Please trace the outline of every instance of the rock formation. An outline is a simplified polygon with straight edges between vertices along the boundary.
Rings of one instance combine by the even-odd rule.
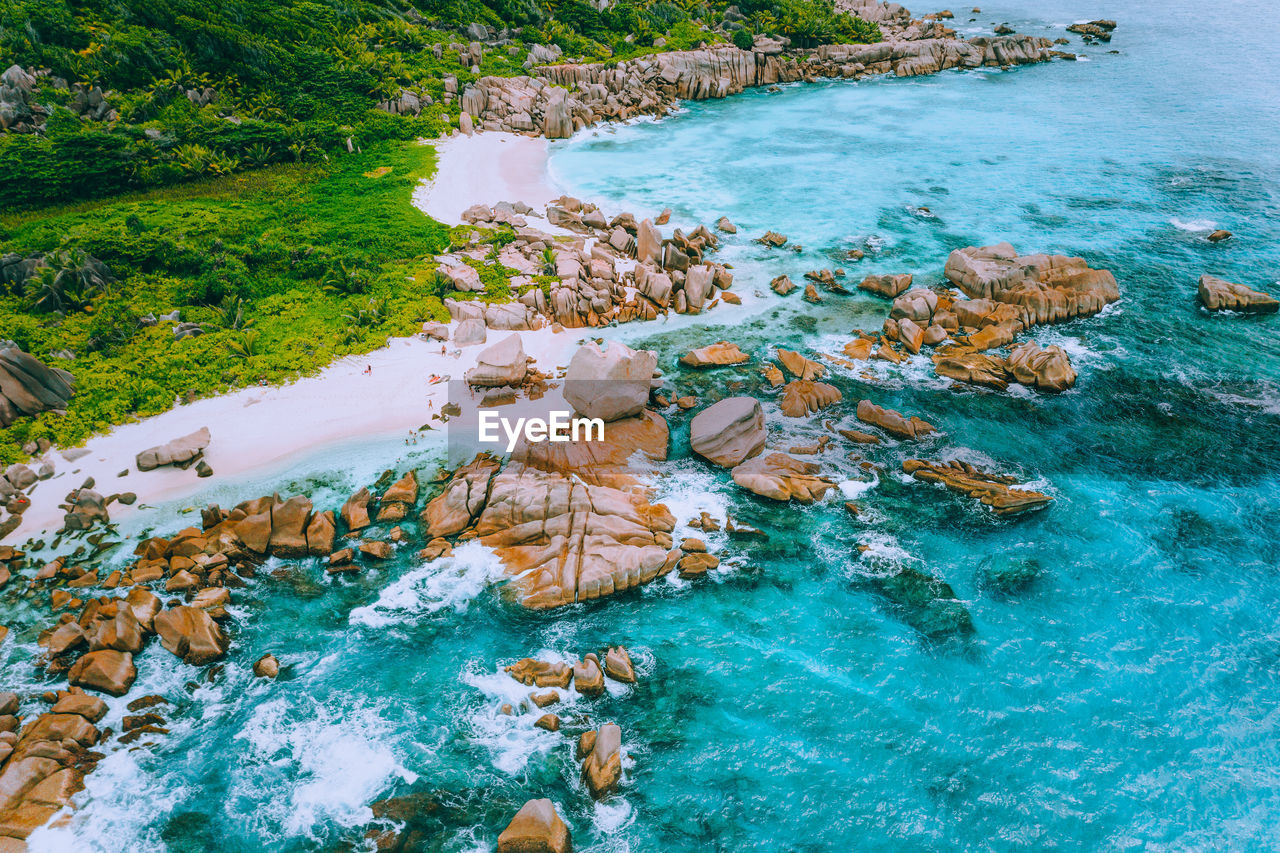
[[[465,378],[470,385],[485,387],[518,386],[523,382],[528,371],[528,359],[523,348],[519,333],[514,333],[488,347],[477,356],[476,366],[466,371]]]
[[[922,481],[940,483],[949,489],[977,500],[998,515],[1014,515],[1044,507],[1052,501],[1051,497],[1039,492],[1014,488],[1018,481],[1011,476],[989,474],[959,460],[946,463],[909,459],[903,462],[904,472]]]
[[[567,827],[556,811],[554,804],[548,799],[535,799],[526,802],[499,836],[497,846],[497,853],[572,853],[573,847],[572,840]]]
[[[730,474],[737,485],[760,496],[780,501],[795,500],[799,503],[809,504],[821,499],[827,491],[835,486],[834,482],[819,475],[820,467],[813,463],[800,460],[779,451],[756,456],[734,467]]]
[[[731,468],[760,453],[764,448],[767,435],[762,408],[757,400],[749,397],[730,397],[715,403],[694,416],[690,425],[690,445],[694,453],[719,466]]]
[[[907,417],[895,411],[877,405],[868,400],[861,400],[858,405],[856,414],[859,420],[879,428],[900,440],[918,440],[936,431],[935,427],[915,416]]]
[[[10,427],[19,417],[32,416],[48,410],[60,411],[64,409],[74,393],[74,378],[65,370],[50,367],[15,346],[0,343],[0,428]]]
[[[564,382],[563,391],[565,399],[583,417],[613,421],[637,415],[647,403],[657,360],[656,352],[646,350],[636,351],[615,340],[604,349],[594,342],[589,342],[578,349],[569,363]]]
[[[137,454],[136,463],[139,471],[148,471],[166,465],[176,465],[183,467],[201,457],[210,440],[210,431],[206,426],[188,435],[174,439],[162,445],[150,448]]]
[[[1266,293],[1258,291],[1241,284],[1231,282],[1206,274],[1199,279],[1198,298],[1205,308],[1211,311],[1229,310],[1244,313],[1274,313],[1280,310],[1280,301]]]

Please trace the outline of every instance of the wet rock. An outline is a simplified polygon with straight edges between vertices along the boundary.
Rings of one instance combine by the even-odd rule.
[[[189,664],[201,665],[223,658],[229,646],[229,638],[206,611],[183,605],[158,613],[154,618],[155,629],[165,648]]]
[[[559,717],[555,714],[548,712],[535,721],[534,726],[541,729],[552,732],[557,732],[560,728],[561,722]]]
[[[861,400],[857,409],[857,416],[860,421],[878,427],[896,438],[904,440],[919,440],[936,431],[934,426],[914,416],[908,418],[897,412],[877,405],[868,400]]]
[[[677,568],[678,575],[683,579],[689,579],[705,575],[709,570],[717,568],[720,563],[719,559],[713,555],[701,552],[685,553],[681,559]]]
[[[771,289],[780,296],[785,296],[795,291],[797,287],[787,275],[779,275],[770,282]]]
[[[362,554],[377,560],[385,560],[390,558],[393,554],[393,548],[389,542],[381,541],[368,541],[360,543],[359,550]]]
[[[716,223],[716,228],[724,233],[736,234],[738,229],[728,218],[727,216],[722,216]]]
[[[589,653],[578,663],[574,665],[572,675],[575,689],[583,695],[591,697],[602,695],[605,689],[603,672],[600,667],[598,658],[594,653]]]
[[[514,679],[527,686],[567,688],[575,671],[566,664],[558,662],[546,662],[531,658],[525,658],[504,669]]]
[[[873,293],[892,299],[903,293],[912,285],[912,274],[900,274],[898,275],[868,275],[858,285],[859,289]]]
[[[367,488],[362,488],[346,501],[339,512],[346,527],[351,531],[356,531],[368,526],[371,522],[368,510],[368,504],[373,497]]]
[[[843,396],[838,389],[829,384],[802,380],[794,380],[786,385],[780,407],[784,416],[795,418],[804,417],[841,401]]]
[[[1015,324],[1015,332],[1032,325],[1061,322],[1079,317],[1092,316],[1119,298],[1118,286],[1110,271],[1092,269],[1080,258],[1042,254],[1020,256],[1009,243],[1001,243],[993,246],[958,249],[949,255],[944,272],[946,277],[972,299],[989,299],[1010,307],[1011,315],[1002,315],[983,322],[995,325]],[[968,322],[961,316],[960,322],[965,325],[978,325]],[[958,314],[962,303],[956,302]]]
[[[804,505],[821,499],[835,485],[832,481],[818,475],[819,466],[810,462],[799,460],[780,452],[773,452],[758,456],[740,464],[731,470],[731,476],[737,485],[760,496],[780,501],[795,500]]]
[[[256,677],[274,679],[278,677],[280,670],[280,665],[278,660],[272,653],[267,653],[258,659],[253,665],[253,673]]]
[[[606,653],[604,671],[609,678],[624,683],[635,683],[637,679],[634,668],[628,650],[622,646],[608,648]]]
[[[1218,243],[1227,240],[1233,236],[1230,231],[1224,229],[1220,229],[1214,231],[1208,235],[1207,239],[1213,243]]]
[[[1211,311],[1229,310],[1244,313],[1276,313],[1280,308],[1280,301],[1266,293],[1258,291],[1241,284],[1230,282],[1207,274],[1201,276],[1198,286],[1198,298],[1205,308]]]
[[[817,362],[803,356],[797,352],[779,348],[776,352],[778,360],[787,371],[799,380],[814,380],[822,378],[825,374],[826,368]]]
[[[535,799],[527,801],[498,837],[497,853],[572,853],[573,847],[572,840],[567,827],[557,813],[550,799]]]
[[[106,714],[108,709],[106,704],[101,698],[83,694],[70,693],[61,697],[51,709],[50,713],[55,715],[68,714],[78,715],[91,723],[98,723]]]
[[[767,436],[762,409],[758,401],[749,397],[730,397],[716,403],[695,415],[690,424],[690,445],[694,453],[717,465],[731,468],[763,451]]]
[[[1018,383],[1043,391],[1055,393],[1065,391],[1074,385],[1077,377],[1065,352],[1060,347],[1053,345],[1042,349],[1035,341],[1029,341],[1012,349],[1005,367]]]
[[[998,515],[1010,516],[1045,507],[1052,501],[1051,497],[1039,492],[1014,487],[1019,483],[1013,476],[989,474],[967,463],[957,460],[946,463],[912,459],[903,462],[903,471],[921,481],[940,483],[952,491],[974,498]]]
[[[598,799],[605,798],[616,790],[621,779],[622,771],[621,744],[621,731],[619,725],[608,723],[599,727],[591,750],[583,761],[582,769],[583,779],[593,798]]]
[[[101,650],[87,653],[78,660],[68,671],[68,681],[73,685],[96,690],[115,696],[120,696],[128,691],[136,677],[136,670],[131,653],[112,650]]]
[[[421,520],[426,526],[426,534],[432,538],[453,536],[469,526],[485,506],[490,480],[500,467],[499,461],[487,456],[478,456],[475,460],[460,468],[454,473],[440,494],[429,502],[421,515]]]
[[[736,344],[724,341],[719,342],[692,350],[680,358],[680,363],[686,367],[705,368],[740,364],[749,360],[749,356],[741,351]]]
[[[908,567],[893,575],[876,579],[875,583],[884,596],[898,606],[901,615],[908,624],[927,637],[934,639],[971,634],[974,630],[971,616],[962,603],[958,601],[950,585],[915,569]]]

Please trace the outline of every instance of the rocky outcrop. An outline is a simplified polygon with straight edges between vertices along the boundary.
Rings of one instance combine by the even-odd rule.
[[[463,96],[464,108],[486,130],[502,130],[561,138],[601,121],[624,120],[640,115],[665,115],[681,100],[701,100],[727,97],[751,87],[828,78],[852,78],[889,73],[904,77],[928,74],[951,68],[1004,67],[1050,60],[1052,43],[1045,39],[1020,35],[958,39],[936,22],[926,28],[891,33],[892,40],[862,45],[826,45],[813,49],[784,51],[779,43],[764,38],[751,50],[722,45],[686,51],[661,53],[617,63],[547,65],[534,69],[535,76],[510,78],[486,76],[474,81]]]
[[[764,448],[767,435],[762,408],[757,400],[749,397],[730,397],[716,403],[695,415],[690,424],[690,445],[694,453],[719,466],[731,468],[760,453]]]
[[[617,341],[612,341],[605,350],[592,341],[579,348],[570,361],[565,377],[563,389],[564,397],[579,415],[589,418],[599,418],[607,422],[634,416],[641,412],[647,402],[657,360],[656,352],[646,350],[636,351]]]
[[[859,420],[878,428],[901,440],[919,440],[936,431],[933,425],[915,416],[907,417],[896,411],[879,406],[868,400],[861,400],[856,413]]]
[[[912,285],[912,274],[900,274],[898,275],[868,275],[859,283],[858,288],[862,290],[892,299],[906,291]]]
[[[176,465],[183,468],[202,456],[210,441],[210,431],[206,426],[195,432],[141,452],[136,456],[136,464],[139,471],[147,471],[167,465]]]
[[[838,389],[831,385],[825,383],[803,380],[794,380],[785,386],[780,406],[783,416],[794,418],[804,417],[842,401],[842,395]]]
[[[733,365],[744,363],[749,360],[749,356],[741,351],[736,344],[724,340],[719,342],[692,350],[680,358],[680,364],[687,367],[698,368],[708,368]]]
[[[579,752],[584,753],[582,761],[582,778],[592,797],[596,799],[603,799],[615,791],[620,783],[622,774],[621,729],[616,723],[606,723],[598,728],[586,742],[580,742]],[[591,744],[588,749],[582,749],[587,743]]]
[[[439,495],[429,502],[421,515],[421,520],[425,526],[427,536],[431,538],[453,536],[465,529],[478,517],[487,500],[490,480],[500,467],[500,463],[492,457],[481,455],[454,472]]]
[[[474,528],[478,540],[495,549],[514,579],[511,584],[526,607],[546,609],[605,596],[649,582],[674,568],[680,552],[671,548],[675,520],[664,505],[651,505],[641,494],[607,486],[589,485],[578,479],[516,463],[492,478],[487,502]]]
[[[1055,393],[1066,390],[1074,385],[1077,377],[1066,352],[1054,344],[1043,349],[1035,341],[1028,341],[1012,348],[1007,357],[991,352],[981,352],[965,346],[951,346],[933,355],[936,373],[941,376],[972,384],[1004,390],[1011,381],[1046,392]]]
[[[947,259],[944,275],[970,297],[970,301],[958,301],[952,306],[960,325],[970,331],[968,343],[979,350],[1007,344],[1020,332],[1034,325],[1056,323],[1094,315],[1119,298],[1118,286],[1110,271],[1092,269],[1080,258],[1044,254],[1020,256],[1009,243],[985,247],[969,247],[953,251]]]
[[[63,411],[74,393],[74,378],[65,370],[50,367],[15,346],[0,343],[0,428],[9,427],[20,417],[37,415],[44,411]]]
[[[220,659],[224,656],[229,646],[229,638],[205,610],[187,606],[180,606],[158,613],[154,618],[155,629],[165,648],[189,664],[200,665]]]
[[[519,333],[513,333],[502,340],[488,347],[477,356],[476,366],[465,372],[466,383],[475,386],[486,387],[519,386],[524,380],[528,371],[528,359],[523,348]]]
[[[1198,285],[1198,297],[1202,305],[1210,311],[1228,310],[1244,313],[1276,313],[1280,308],[1280,301],[1266,293],[1242,285],[1206,274],[1201,276]]]
[[[800,460],[779,451],[757,456],[733,468],[730,474],[737,485],[760,496],[779,501],[794,500],[802,504],[809,504],[821,499],[827,491],[835,486],[834,482],[819,475],[820,467],[814,463]]]
[[[1050,496],[1034,491],[1015,488],[1019,481],[1010,476],[990,474],[982,471],[969,464],[958,460],[945,463],[913,459],[909,459],[903,462],[903,471],[921,481],[940,483],[950,490],[975,499],[998,515],[1005,516],[1015,515],[1047,506],[1052,500]]]
[[[573,847],[572,840],[567,827],[556,811],[554,804],[548,799],[535,799],[526,802],[499,836],[497,844],[497,853],[572,853]]]

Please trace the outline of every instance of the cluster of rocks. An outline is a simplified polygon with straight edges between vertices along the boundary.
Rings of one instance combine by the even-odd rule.
[[[160,467],[171,466],[184,469],[192,465],[201,463],[204,451],[210,443],[211,435],[207,426],[194,432],[140,452],[136,455],[135,462],[138,470],[143,472],[154,470]]]
[[[1276,313],[1280,308],[1280,301],[1268,294],[1238,283],[1231,282],[1205,273],[1199,280],[1197,294],[1200,302],[1208,311],[1220,311],[1224,310],[1242,313]]]
[[[1049,496],[1033,490],[1016,488],[1019,484],[1015,477],[988,473],[962,461],[932,462],[916,459],[908,459],[903,462],[903,471],[914,478],[926,482],[940,483],[950,490],[975,499],[998,515],[1005,516],[1016,515],[1047,506],[1053,499]]]
[[[469,343],[483,343],[483,328],[507,330],[538,329],[547,321],[568,328],[594,327],[640,319],[654,319],[669,312],[696,314],[714,307],[720,301],[739,302],[730,291],[734,278],[726,267],[704,259],[720,245],[717,235],[702,225],[685,234],[679,228],[666,238],[651,219],[637,220],[629,212],[607,219],[597,206],[566,196],[547,206],[547,222],[582,236],[553,235],[529,226],[520,211],[530,211],[525,205],[501,203],[491,208],[480,204],[464,212],[464,220],[483,226],[514,225],[515,239],[502,247],[494,262],[516,273],[510,280],[511,289],[520,294],[514,303],[488,306],[477,301],[446,299],[451,318],[469,326],[455,331],[455,343],[460,336]],[[462,259],[485,263],[487,250],[479,245],[444,259],[438,272],[459,292],[484,290],[475,266]],[[434,325],[429,333],[440,335]]]
[[[750,87],[833,78],[853,78],[890,73],[900,76],[917,76],[952,68],[1003,67],[1047,61],[1053,57],[1052,44],[1046,39],[1021,35],[959,39],[937,20],[915,22],[902,29],[890,28],[885,41],[867,45],[825,45],[812,49],[788,49],[781,40],[758,35],[751,51],[725,45],[656,54],[618,63],[544,65],[534,69],[533,76],[507,77],[485,76],[465,86],[458,98],[467,126],[565,139],[579,129],[603,121],[623,120],[641,115],[664,115],[679,101],[728,97]]]
[[[53,75],[49,69],[25,69],[14,63],[0,75],[0,130],[16,133],[38,133],[53,110],[53,103],[41,103],[40,98],[41,84],[68,94],[56,100],[64,103],[76,115],[87,120],[114,121],[119,115],[107,100],[115,93],[104,92],[101,88],[80,83],[70,84],[64,79]]]
[[[1011,348],[1007,354],[989,352],[1012,344],[1018,335],[1035,326],[1092,316],[1119,298],[1119,289],[1110,271],[1091,269],[1083,259],[1056,255],[1019,255],[1008,242],[986,247],[968,247],[951,252],[944,271],[945,277],[969,298],[957,298],[951,290],[913,287],[911,275],[867,276],[858,288],[894,300],[880,336],[862,333],[843,350],[851,360],[882,359],[896,363],[926,347],[935,348],[931,356],[936,374],[961,381],[1003,389],[1012,381],[1052,393],[1070,388],[1077,378],[1066,352],[1056,345],[1042,348],[1032,340]]]
[[[0,344],[0,427],[9,427],[20,417],[33,416],[45,411],[64,411],[75,391],[75,378],[65,370],[47,365],[9,341]]]
[[[1112,20],[1095,20],[1090,22],[1076,23],[1068,26],[1066,31],[1081,35],[1086,43],[1095,41],[1110,42],[1114,31],[1117,26],[1117,22]]]

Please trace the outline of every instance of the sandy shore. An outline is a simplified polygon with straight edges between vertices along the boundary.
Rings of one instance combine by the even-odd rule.
[[[47,455],[61,476],[36,485],[21,526],[5,540],[14,544],[62,526],[64,511],[57,505],[90,476],[101,494],[134,492],[139,500],[132,508],[116,503],[109,508],[114,522],[138,511],[137,506],[177,499],[209,487],[222,478],[231,479],[316,454],[325,448],[356,440],[402,436],[426,423],[447,400],[447,384],[429,384],[431,374],[460,379],[486,346],[470,346],[459,351],[449,343],[443,356],[440,342],[396,337],[387,346],[367,355],[342,358],[317,374],[280,387],[254,387],[184,405],[139,422],[123,425],[85,444],[89,454],[69,463],[54,449]],[[212,479],[199,479],[194,469],[162,468],[142,473],[135,468],[137,452],[208,426],[212,437],[204,457],[216,474]],[[571,330],[556,334],[550,328],[520,333],[526,354],[536,359],[538,368],[549,374],[566,363],[582,333]],[[490,344],[513,333],[490,331]]]
[[[468,137],[460,134],[435,143],[439,158],[435,177],[421,186],[413,197],[413,204],[435,220],[451,225],[461,224],[461,212],[476,204],[493,205],[502,201],[512,202],[523,201],[540,213],[548,203],[563,194],[553,186],[547,168],[548,140],[508,133],[487,132]],[[546,226],[539,222],[537,227],[546,230]]]

